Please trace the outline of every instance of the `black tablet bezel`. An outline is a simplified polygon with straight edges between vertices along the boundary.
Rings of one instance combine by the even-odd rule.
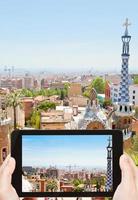
[[[123,136],[122,131],[118,130],[15,130],[11,135],[11,156],[15,158],[16,162],[16,167],[12,177],[12,184],[16,190],[19,197],[100,197],[98,196],[107,197],[112,197],[117,187],[120,183],[121,179],[121,171],[119,165],[119,159],[123,152]],[[80,193],[74,192],[22,192],[22,135],[112,135],[113,155],[113,166],[112,164],[113,170],[113,191],[111,192],[78,192]]]

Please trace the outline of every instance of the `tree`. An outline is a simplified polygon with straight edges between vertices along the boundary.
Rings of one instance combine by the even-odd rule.
[[[60,99],[63,100],[64,100],[65,96],[66,96],[66,92],[65,89],[62,89],[60,93]]]
[[[134,138],[133,151],[138,153],[138,136],[135,136]]]
[[[22,96],[27,97],[33,97],[34,95],[33,91],[29,89],[23,88],[21,91]]]
[[[133,79],[134,84],[138,84],[138,75],[136,76],[134,76],[134,81]]]
[[[27,124],[32,127],[38,129],[40,129],[40,111],[39,111],[35,109],[35,111],[34,109],[31,115],[30,120],[27,121]]]
[[[90,91],[89,90],[85,90],[83,93],[83,97],[84,96],[88,98],[90,97]]]
[[[81,184],[79,185],[74,188],[74,192],[83,192],[84,190],[84,184]]]
[[[109,100],[104,100],[103,104],[103,108],[104,106],[105,108],[112,105],[112,103],[111,99],[107,99]]]
[[[14,120],[14,131],[17,127],[17,121],[16,110],[19,105],[21,108],[22,105],[21,100],[21,96],[22,96],[21,92],[15,91],[13,92],[11,92],[11,93],[7,95],[6,100],[6,107],[12,107],[13,108]]]
[[[138,106],[136,107],[135,108],[135,117],[138,118]]]
[[[47,183],[46,190],[49,191],[53,192],[57,191],[58,187],[57,182],[54,180],[49,180]]]
[[[56,104],[53,102],[49,102],[45,101],[43,102],[37,106],[37,110],[41,110],[46,111],[50,108],[51,109],[55,109],[56,108]]]
[[[27,122],[28,125],[34,128],[39,129],[40,129],[40,121],[41,111],[45,111],[45,112],[49,109],[54,109],[56,108],[56,104],[53,102],[49,102],[45,101],[41,103],[33,110],[33,112],[31,114],[30,118]]]
[[[103,78],[99,77],[95,78],[92,82],[91,87],[95,88],[96,92],[101,94],[104,93],[105,89],[105,82]]]

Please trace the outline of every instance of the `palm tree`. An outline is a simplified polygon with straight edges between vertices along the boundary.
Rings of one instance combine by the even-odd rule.
[[[48,181],[47,184],[47,191],[51,191],[52,192],[57,191],[58,188],[57,183],[55,180],[50,180],[52,181]]]
[[[11,92],[11,93],[7,95],[6,100],[6,107],[12,107],[13,108],[14,122],[14,131],[17,127],[17,120],[16,113],[16,109],[19,105],[21,107],[22,106],[21,99],[21,92],[15,91],[13,92]]]

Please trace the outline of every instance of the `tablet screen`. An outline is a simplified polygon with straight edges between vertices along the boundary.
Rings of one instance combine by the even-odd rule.
[[[112,135],[22,135],[22,169],[23,173],[22,180],[22,192],[75,192],[111,192],[113,189],[113,173],[112,160],[113,156],[112,145]]]

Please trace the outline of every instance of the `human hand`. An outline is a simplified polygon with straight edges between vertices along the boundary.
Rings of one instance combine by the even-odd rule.
[[[122,173],[122,178],[121,182],[116,191],[114,195],[113,200],[138,200],[138,169],[131,158],[127,155],[125,154],[120,157],[120,166]]]
[[[12,186],[11,184],[12,174],[15,168],[15,160],[9,156],[7,156],[7,157],[0,168],[0,200],[19,200],[19,198],[15,190]]]
[[[9,156],[7,156],[7,157],[0,168],[0,200],[19,200],[19,198],[15,190],[11,184],[12,174],[15,168],[15,160]],[[24,198],[24,200],[37,200],[37,198]]]

